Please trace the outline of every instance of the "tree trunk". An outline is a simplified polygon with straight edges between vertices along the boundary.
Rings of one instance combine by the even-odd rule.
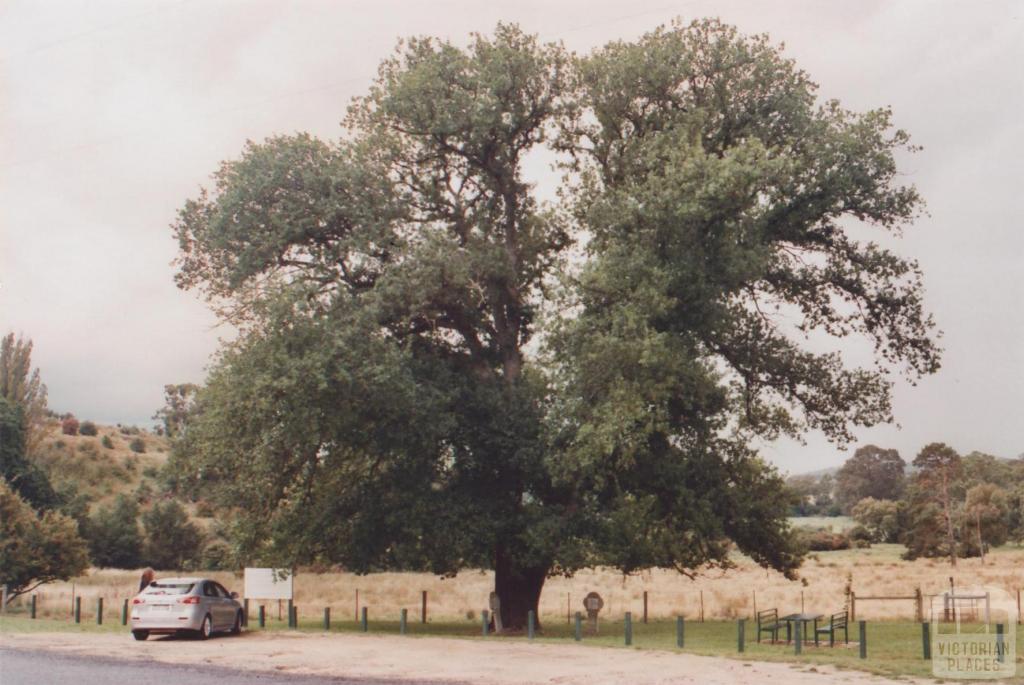
[[[538,612],[539,599],[549,569],[547,566],[539,567],[520,568],[503,545],[499,544],[496,551],[495,566],[495,589],[500,601],[500,609],[503,631],[518,632],[527,630],[527,613],[532,610],[535,616],[535,626],[538,631],[540,627]]]

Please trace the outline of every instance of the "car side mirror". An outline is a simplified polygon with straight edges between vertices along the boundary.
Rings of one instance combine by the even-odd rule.
[[[230,596],[232,599],[237,599],[239,596],[238,592],[232,592],[231,591]]]

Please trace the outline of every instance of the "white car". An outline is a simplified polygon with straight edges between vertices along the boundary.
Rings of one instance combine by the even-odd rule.
[[[150,634],[165,634],[184,633],[196,635],[201,639],[205,639],[215,632],[240,633],[243,620],[243,607],[237,600],[238,594],[227,590],[217,582],[206,578],[168,578],[153,581],[132,600],[130,625],[133,637],[137,640],[146,640]]]

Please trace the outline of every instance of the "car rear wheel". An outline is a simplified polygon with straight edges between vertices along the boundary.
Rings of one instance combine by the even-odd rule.
[[[133,630],[132,633],[134,639],[138,641],[145,641],[149,636],[149,632],[145,630]]]
[[[230,632],[233,635],[237,635],[241,632],[242,616],[242,612],[237,612],[233,626]]]
[[[199,631],[198,634],[199,639],[204,640],[208,639],[212,633],[212,621],[210,616],[208,613],[204,618]]]

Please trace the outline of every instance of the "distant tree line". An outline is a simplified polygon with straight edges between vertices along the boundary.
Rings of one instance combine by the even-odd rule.
[[[896,450],[867,445],[858,449],[835,474],[791,476],[787,482],[794,496],[793,516],[823,516],[850,515],[858,525],[842,536],[826,536],[820,530],[804,536],[810,547],[828,548],[829,544],[845,546],[875,542],[906,545],[905,558],[946,557],[954,564],[958,558],[984,556],[988,550],[1008,542],[1024,540],[1024,459],[1007,460],[975,451],[963,456],[944,443],[931,443],[922,448],[909,465]]]

